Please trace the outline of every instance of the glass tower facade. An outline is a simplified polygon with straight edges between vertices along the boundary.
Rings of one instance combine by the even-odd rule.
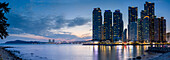
[[[130,28],[130,34],[129,39],[132,41],[137,41],[137,23],[136,22],[132,22],[128,25],[130,26],[129,30]]]
[[[150,17],[151,19],[155,14],[153,13],[155,13],[154,9],[155,11],[154,4],[154,3],[149,2],[145,2],[144,7],[145,12],[146,10],[146,15]]]
[[[155,15],[153,19],[154,19],[154,42],[158,42],[159,40],[159,22],[158,17],[157,19]]]
[[[142,33],[143,41],[148,42],[149,42],[149,16],[146,16],[143,18],[142,25],[143,23],[142,28]]]
[[[154,26],[154,22],[155,18],[150,19],[149,17],[149,41],[151,42],[155,42],[154,39],[154,32],[155,34]]]
[[[170,32],[166,34],[167,36],[167,41],[170,42]]]
[[[138,19],[137,22],[137,40],[141,42],[143,42],[143,38],[142,34],[143,28],[142,30],[143,26],[143,20],[142,19]]]
[[[126,42],[127,42],[127,29],[124,29],[123,36],[123,40],[121,41]]]
[[[166,42],[166,19],[163,18],[165,17],[161,17],[160,21],[158,22],[160,22],[159,25],[160,23],[159,27],[160,31],[159,29],[160,32],[159,34],[160,38],[159,36],[159,42]]]
[[[105,10],[104,15],[104,39],[107,40],[111,40],[112,38],[112,14],[111,10]]]
[[[123,40],[122,39],[123,30],[123,26],[122,13],[119,11],[121,10],[115,10],[115,12],[113,14],[113,41]]]
[[[129,20],[128,29],[128,40],[137,40],[137,24],[138,12],[137,13],[138,9],[137,7],[128,7],[128,22]],[[132,23],[134,24],[131,24]],[[135,26],[134,27],[134,25],[135,25]],[[132,29],[133,29],[133,30],[132,31]]]
[[[154,25],[155,16],[154,18],[155,14],[155,13],[154,9],[155,11],[154,4],[154,3],[149,2],[145,2],[144,7],[144,9],[146,12],[145,11],[146,15],[144,16],[149,16],[149,22],[150,20],[149,27],[149,41],[151,42],[155,42],[154,38],[155,39],[154,35],[155,37],[154,33],[155,33],[154,27],[155,23]]]
[[[99,39],[100,41],[102,37],[101,32],[102,20],[101,9],[99,8],[94,8],[93,13],[93,24],[92,22],[93,26],[92,28],[93,30],[93,40],[99,41]]]
[[[137,13],[138,8],[136,7],[129,7],[128,10],[128,16],[129,24],[132,22],[136,22],[138,17],[138,11]]]

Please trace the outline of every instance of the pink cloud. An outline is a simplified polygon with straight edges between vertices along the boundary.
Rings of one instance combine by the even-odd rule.
[[[52,38],[50,38],[41,36],[30,34],[24,33],[22,34],[9,34],[9,36],[10,36],[23,37],[27,38],[40,39],[46,39],[47,40]]]
[[[9,34],[9,36],[11,36],[22,37],[27,38],[38,39],[39,40],[43,39],[47,40],[52,39],[62,41],[75,41],[77,39],[73,39],[61,38],[47,38],[49,37],[40,36],[32,34],[22,33],[24,34]]]

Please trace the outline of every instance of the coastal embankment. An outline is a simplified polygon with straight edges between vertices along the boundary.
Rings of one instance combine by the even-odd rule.
[[[170,60],[170,52],[166,53],[163,53],[157,56],[155,56],[152,58],[150,59],[153,60]]]
[[[147,52],[151,52],[160,53],[156,55],[149,58],[149,60],[170,60],[170,47],[148,47],[148,48]]]
[[[22,60],[22,59],[13,54],[9,51],[4,48],[14,48],[12,47],[2,47],[1,45],[0,50],[0,60]]]

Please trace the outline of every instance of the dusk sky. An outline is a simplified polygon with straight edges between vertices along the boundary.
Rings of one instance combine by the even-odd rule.
[[[8,41],[15,40],[20,39],[18,40],[44,41],[48,42],[48,39],[54,39],[60,41],[79,41],[88,40],[92,38],[92,14],[93,8],[100,7],[102,11],[102,17],[104,14],[104,10],[110,10],[113,12],[117,9],[119,9],[122,14],[123,14],[124,28],[127,28],[128,18],[128,6],[131,6],[138,7],[138,16],[140,19],[140,11],[144,9],[144,5],[146,1],[155,3],[155,15],[158,17],[165,17],[165,18],[167,22],[167,32],[170,32],[170,27],[169,29],[170,23],[170,7],[169,9],[170,4],[170,0],[0,0],[0,2],[9,2],[9,7],[11,8],[10,12],[5,16],[8,18],[8,22],[10,25],[10,27],[8,29],[9,35],[6,39],[2,40],[0,40],[1,43]]]

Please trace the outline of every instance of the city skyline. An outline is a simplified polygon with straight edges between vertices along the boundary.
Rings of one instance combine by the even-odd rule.
[[[9,28],[9,34],[12,35],[6,38],[5,41],[10,40],[16,39],[33,40],[47,41],[50,38],[58,40],[68,41],[71,40],[84,40],[91,39],[92,37],[91,24],[92,22],[91,21],[92,17],[91,12],[95,7],[100,7],[101,9],[102,16],[104,16],[104,10],[111,10],[112,12],[117,9],[118,9],[122,12],[123,16],[123,20],[125,24],[124,23],[124,28],[127,28],[128,17],[128,6],[136,6],[139,8],[138,11],[138,17],[140,17],[139,14],[142,9],[143,9],[143,4],[146,2],[144,1],[153,2],[157,5],[155,5],[155,11],[156,9],[155,15],[157,15],[159,17],[164,16],[168,23],[169,20],[168,13],[169,9],[165,8],[168,4],[170,1],[166,0],[161,1],[159,0],[150,0],[138,1],[140,0],[133,1],[129,1],[123,0],[119,1],[115,0],[114,1],[108,0],[102,3],[101,4],[102,1],[95,2],[90,0],[86,1],[83,2],[84,3],[83,5],[82,3],[81,5],[82,1],[77,0],[71,1],[64,0],[66,1],[60,1],[62,0],[56,1],[48,1],[40,0],[42,1],[36,0],[35,1],[29,0],[23,1],[23,3],[19,3],[18,1],[16,1],[9,0],[4,2],[9,2],[11,8],[12,7],[16,9],[12,9],[10,13],[7,16],[9,20],[8,21],[11,25]],[[30,23],[34,25],[38,24],[43,26],[30,27],[30,26],[23,25],[25,26],[20,26],[18,25],[22,25],[23,22],[32,22]],[[41,24],[45,22],[49,22],[51,21],[55,21],[59,24],[55,26],[47,24],[48,25]],[[47,26],[48,28],[52,28],[50,31],[45,28],[39,29],[35,27],[45,27]],[[84,7],[82,6],[86,6],[85,8],[80,9],[83,12],[77,11],[79,10],[79,7]],[[40,23],[32,21],[33,20],[41,20]],[[84,22],[79,24],[78,24],[77,20],[80,20]],[[42,30],[48,31],[47,33],[41,32],[37,32]],[[80,3],[80,6],[76,6],[77,5],[71,3]],[[69,25],[65,26],[64,26],[60,23],[65,23]],[[18,19],[17,22],[13,22],[12,20],[14,19]],[[68,7],[68,5],[75,6],[72,8]],[[43,6],[49,7],[50,9],[43,8]],[[167,31],[168,33],[170,29],[168,28],[168,24],[167,25]],[[66,20],[71,20],[71,22],[64,22],[64,21],[68,21]],[[65,20],[63,21],[58,21],[58,19],[60,19]],[[53,11],[53,9],[51,9],[55,7],[56,11]],[[81,13],[77,13],[73,14],[73,12],[79,12]],[[89,4],[87,7],[86,4],[86,3],[90,3]],[[21,22],[18,22],[20,18]],[[30,28],[33,31],[29,31]],[[21,32],[21,30],[24,30],[24,32]],[[64,4],[69,4],[67,5],[62,5]],[[56,9],[60,7],[61,9],[60,9]],[[49,21],[44,21],[46,20],[51,20]],[[28,12],[23,12],[23,11],[27,11]],[[123,5],[119,4],[122,3]],[[64,9],[61,8],[67,8],[65,9]],[[63,15],[63,16],[60,15],[64,14]],[[60,11],[62,12],[57,12]],[[45,13],[40,13],[43,12]],[[52,16],[47,16],[50,15]],[[82,17],[84,18],[79,18]],[[24,21],[27,20],[29,21]]]
[[[122,12],[121,14],[120,10],[115,10],[115,12],[113,12],[113,18],[112,16],[112,12],[109,10],[105,10],[104,15],[104,20],[103,20],[102,20],[101,9],[99,8],[94,8],[93,13],[93,20],[92,18],[93,23],[92,26],[93,24],[93,37],[92,40],[94,41],[98,41],[105,42],[110,41],[111,43],[120,42],[120,40],[123,44],[124,40],[126,40],[125,42],[129,42],[131,41],[135,43],[138,42],[143,43],[148,42],[146,43],[151,43],[155,42],[158,43],[167,42],[166,33],[166,19],[164,19],[164,17],[159,18],[159,17],[157,18],[155,14],[155,3],[146,1],[144,5],[144,10],[141,10],[141,18],[138,18],[138,7],[130,6],[128,8],[128,36],[125,36],[126,34],[123,33],[123,29],[124,25],[122,18]],[[100,33],[104,33],[104,37],[100,37],[103,35]],[[128,37],[128,40],[125,39],[123,38],[126,37]],[[95,36],[99,37],[97,39],[94,36]],[[103,28],[102,25],[103,24],[104,24]],[[102,22],[103,21],[104,21],[104,23]]]
[[[170,0],[0,0],[0,43],[0,60],[166,60],[170,60],[170,23],[169,25],[170,19],[170,8],[167,7],[170,6]]]

